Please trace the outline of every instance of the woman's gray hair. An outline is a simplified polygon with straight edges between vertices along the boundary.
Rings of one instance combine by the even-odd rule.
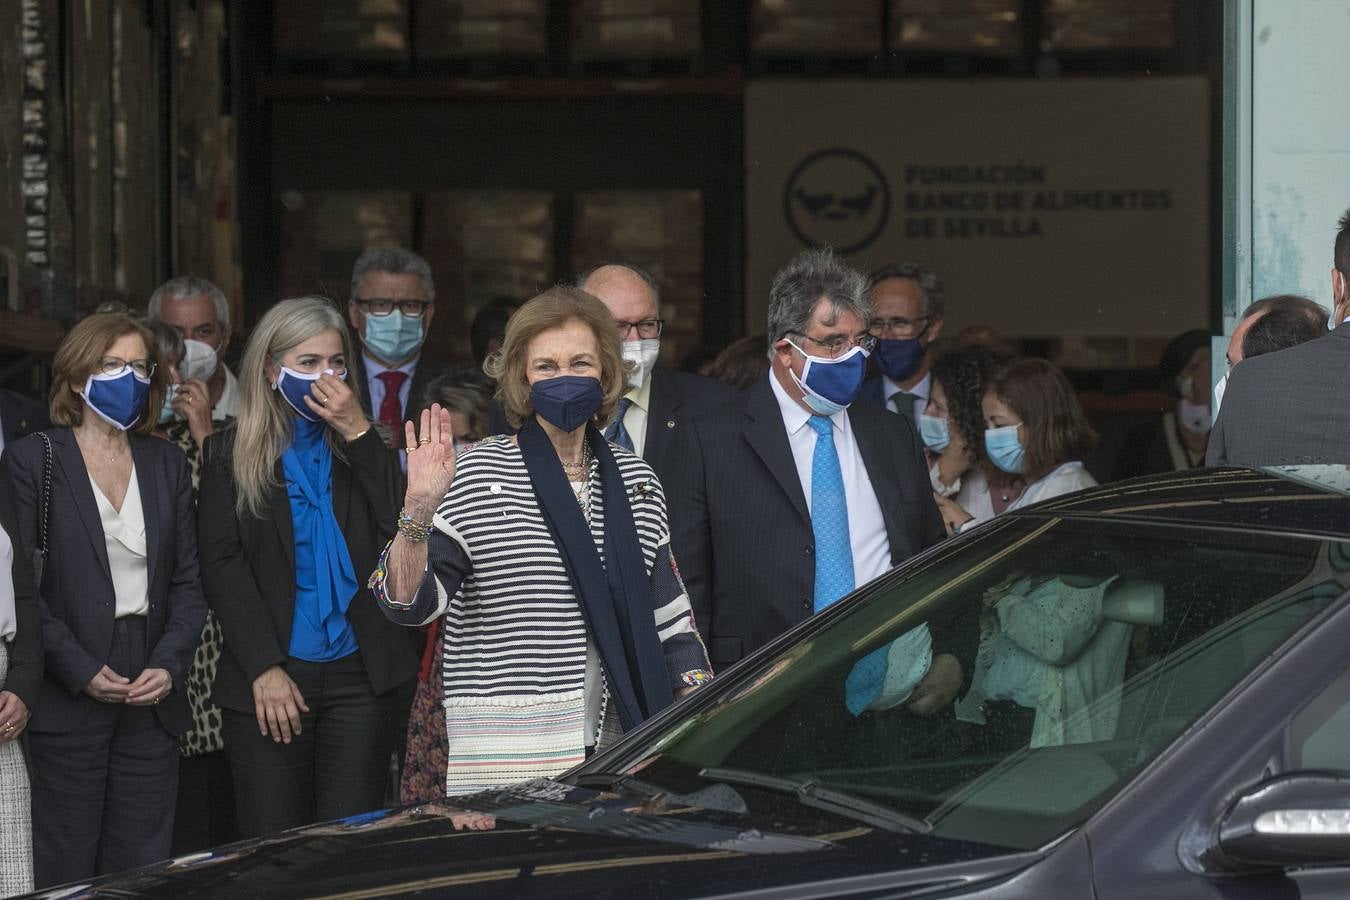
[[[773,344],[789,333],[803,333],[810,323],[813,310],[820,299],[828,299],[833,307],[834,318],[845,312],[853,313],[866,323],[870,318],[867,278],[839,258],[830,247],[803,250],[775,275],[770,287],[768,310],[768,335],[771,354]]]
[[[356,300],[360,282],[368,272],[382,272],[395,275],[404,274],[417,276],[420,280],[428,302],[434,301],[435,291],[432,273],[429,265],[423,257],[405,248],[395,246],[367,249],[358,258],[353,268],[349,299]]]
[[[160,320],[152,318],[147,318],[143,320],[154,336],[160,352],[161,358],[164,364],[176,366],[181,362],[185,353],[185,346],[184,341],[177,329]]]

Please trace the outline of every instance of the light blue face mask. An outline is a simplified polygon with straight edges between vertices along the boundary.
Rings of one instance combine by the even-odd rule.
[[[178,394],[179,384],[170,384],[167,388],[159,419],[160,424],[165,424],[173,420],[176,414],[173,408],[173,402]]]
[[[422,345],[424,337],[424,315],[407,316],[396,310],[384,316],[366,315],[363,340],[366,347],[372,354],[391,364],[400,364],[410,358]]]
[[[941,453],[950,445],[949,419],[922,414],[920,418],[920,435],[926,447],[934,453]]]
[[[1018,437],[1019,424],[987,429],[985,433],[985,446],[988,457],[999,469],[1010,474],[1019,474],[1023,472],[1025,451]]]

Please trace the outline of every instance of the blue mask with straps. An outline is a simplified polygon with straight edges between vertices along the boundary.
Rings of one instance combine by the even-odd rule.
[[[346,381],[346,372],[336,373],[332,370],[311,374],[299,373],[281,365],[279,379],[274,385],[274,389],[279,391],[283,397],[299,416],[311,422],[322,422],[321,417],[306,405],[304,398],[309,397],[313,400],[312,387],[322,374],[335,374],[342,380]]]
[[[90,375],[85,384],[84,401],[100,418],[122,431],[128,430],[140,420],[151,385],[150,379],[141,377],[128,365],[120,373],[113,375],[99,373]]]
[[[882,373],[894,381],[902,381],[913,375],[922,365],[927,349],[917,337],[910,339],[879,339],[876,346],[875,355],[878,366]]]
[[[946,449],[950,443],[949,421],[945,418],[924,414],[920,416],[920,435],[926,448],[935,453],[940,453]]]
[[[396,310],[384,316],[366,315],[363,341],[365,346],[372,354],[389,363],[399,364],[411,357],[422,345],[424,337],[424,314],[416,316],[406,316]]]
[[[530,397],[531,405],[537,414],[556,428],[569,433],[584,425],[595,416],[603,402],[604,396],[599,379],[588,376],[556,376],[536,382],[532,385]]]
[[[866,371],[867,351],[856,345],[843,355],[835,359],[811,356],[789,339],[788,343],[805,357],[806,362],[800,377],[789,371],[804,394],[803,400],[812,411],[819,415],[829,416],[844,410],[853,402],[861,388]]]
[[[1018,429],[1021,425],[1010,425],[1002,427],[987,429],[985,433],[985,446],[988,457],[999,469],[1010,474],[1018,474],[1023,473],[1025,450],[1018,437]]]

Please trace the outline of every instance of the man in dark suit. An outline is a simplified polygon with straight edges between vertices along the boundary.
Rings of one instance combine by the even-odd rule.
[[[0,453],[8,445],[29,434],[47,429],[50,425],[45,405],[19,393],[6,389],[0,389]]]
[[[888,264],[869,277],[872,334],[879,340],[871,358],[880,372],[867,379],[858,398],[860,402],[880,405],[917,423],[928,401],[931,385],[932,348],[942,330],[945,308],[943,284],[935,272],[913,263]]]
[[[642,456],[652,467],[668,494],[674,459],[672,451],[678,431],[694,417],[732,398],[732,390],[720,383],[698,375],[656,366],[660,351],[660,338],[663,322],[659,316],[659,289],[653,277],[632,265],[604,263],[589,270],[578,279],[577,286],[599,298],[607,306],[620,330],[625,358],[635,364],[627,394],[621,399],[616,419],[605,431],[606,438]]]
[[[1350,209],[1340,220],[1334,246],[1332,285],[1334,330],[1329,335],[1279,351],[1241,360],[1226,377],[1217,419],[1210,436],[1206,459],[1208,465],[1260,466],[1317,463],[1350,464],[1350,413],[1342,402],[1350,388]]]
[[[857,587],[942,539],[945,533],[932,493],[921,447],[909,420],[870,405],[850,404],[861,386],[869,336],[865,277],[842,263],[828,250],[806,250],[776,275],[770,291],[768,329],[773,355],[767,379],[685,428],[674,453],[679,465],[675,487],[668,493],[673,547],[715,669],[727,667]],[[971,670],[976,626],[932,629],[932,666],[911,695],[907,709],[925,715],[947,708]]]
[[[347,317],[363,348],[349,368],[363,386],[362,401],[366,413],[384,425],[392,433],[392,446],[402,447],[403,422],[421,412],[426,385],[445,367],[441,362],[425,358],[421,352],[435,312],[435,290],[430,267],[421,256],[399,247],[367,249],[357,260],[353,272]]]

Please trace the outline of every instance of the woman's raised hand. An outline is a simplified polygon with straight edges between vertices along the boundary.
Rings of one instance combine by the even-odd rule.
[[[370,424],[353,392],[342,379],[333,374],[325,373],[314,382],[308,395],[303,399],[312,411],[349,442],[370,428]]]
[[[424,522],[428,521],[454,480],[456,459],[449,411],[434,403],[430,408],[421,412],[419,429],[412,421],[405,422],[405,448],[407,452],[407,486],[405,512]]]

